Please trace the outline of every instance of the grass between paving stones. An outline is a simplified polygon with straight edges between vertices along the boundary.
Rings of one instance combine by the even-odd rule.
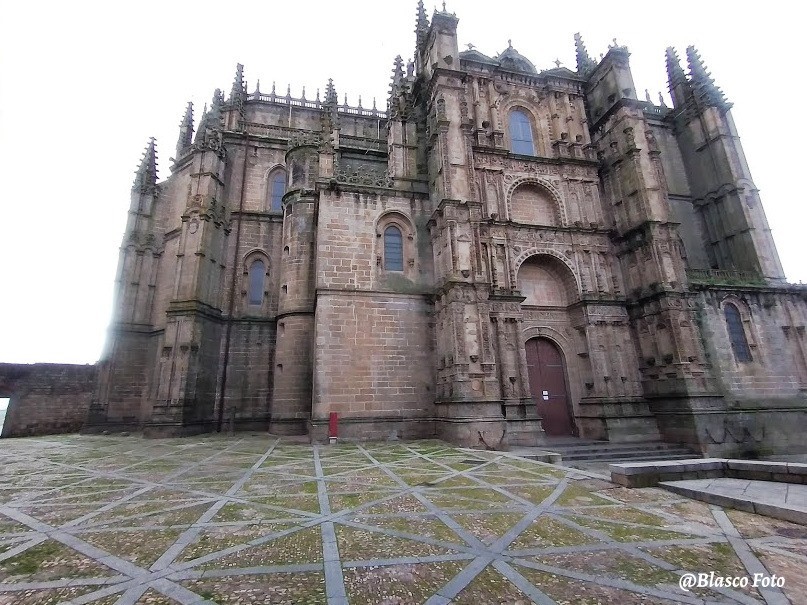
[[[601,531],[618,541],[623,542],[677,540],[684,539],[697,538],[697,536],[671,531],[638,526],[622,525],[614,522],[610,522],[570,515],[569,518],[580,525]]]
[[[732,523],[739,532],[746,538],[756,538],[768,536],[782,536],[790,538],[801,539],[807,540],[807,527],[785,521],[753,514],[742,511],[731,509],[726,509],[726,513]]]
[[[537,548],[574,546],[600,543],[597,539],[564,524],[550,517],[539,517],[532,522],[529,527],[517,537],[515,541],[510,544],[509,550],[517,550]]]
[[[373,532],[337,524],[336,533],[341,561],[355,561],[373,559],[382,559],[412,556],[431,556],[445,554],[453,551],[411,539],[404,539],[378,532]]]
[[[348,569],[344,570],[344,578],[347,595],[351,603],[361,604],[368,603],[382,603],[392,605],[419,604],[425,601],[459,572],[467,562],[450,562],[427,563],[404,565],[376,566]]]
[[[626,522],[659,527],[667,525],[666,519],[647,512],[628,507],[617,505],[610,506],[599,506],[586,509],[586,514],[590,516],[610,520],[621,522]]]
[[[262,523],[239,526],[233,526],[213,527],[204,529],[197,535],[196,539],[183,550],[177,559],[179,561],[188,561],[194,559],[241,544],[245,544],[254,539],[294,527],[288,523]]]
[[[307,563],[317,563],[322,561],[322,543],[321,530],[317,527],[300,530],[256,546],[251,547],[205,564],[201,569],[221,569],[241,567],[284,565]]]
[[[26,507],[19,509],[23,512],[40,521],[56,527],[89,513],[94,512],[99,507],[96,505],[84,505],[68,504],[56,505],[42,504],[38,506]]]
[[[358,518],[354,520],[361,523],[384,529],[391,529],[418,536],[427,537],[448,542],[464,544],[454,531],[434,516],[429,515],[422,517],[390,517]]]
[[[314,495],[297,495],[281,496],[277,495],[259,496],[251,496],[247,498],[250,502],[272,506],[316,513],[320,513],[319,499]],[[279,512],[271,509],[259,509],[261,510],[250,509],[254,512],[246,513],[245,511],[240,518],[222,519],[221,520],[237,521],[250,520],[257,518],[274,518],[278,516]]]
[[[180,582],[187,588],[195,592],[205,599],[224,605],[234,604],[241,605],[255,604],[318,605],[327,603],[324,573],[316,572],[306,573],[280,573],[188,581]]]
[[[728,543],[714,543],[712,544],[697,544],[682,546],[673,546],[650,548],[641,548],[646,552],[675,565],[686,572],[697,573],[714,571],[715,574],[721,576],[744,577],[749,575],[742,563]],[[753,596],[758,597],[759,593],[750,586],[737,590]],[[701,589],[693,589],[693,593],[706,596],[711,594],[709,590]]]
[[[465,529],[485,544],[490,545],[503,535],[519,521],[524,516],[520,513],[462,513],[452,515],[452,518]]]
[[[572,570],[600,577],[605,576],[624,580],[650,587],[655,587],[661,585],[672,587],[678,585],[679,574],[659,568],[642,559],[621,552],[610,550],[584,553],[556,554],[537,555],[531,560],[550,566],[566,570]]]
[[[122,532],[116,531],[83,533],[80,537],[87,542],[96,546],[112,554],[122,558],[142,567],[147,567],[156,561],[177,539],[182,532],[178,530],[171,530],[162,529],[150,531],[146,530],[140,531]]]
[[[91,592],[95,591],[98,587],[64,587],[66,588],[43,590],[33,590],[17,591],[10,593],[0,594],[0,604],[5,605],[55,605],[64,603],[72,599]],[[99,601],[92,601],[93,605],[98,605]],[[121,596],[117,595],[115,601]]]
[[[528,605],[533,602],[511,582],[489,565],[465,588],[451,601],[452,605],[474,605],[487,604]]]
[[[365,491],[364,492],[337,494],[329,494],[329,502],[331,511],[339,511],[351,508],[356,508],[366,503],[381,499],[391,494],[393,492],[383,491]]]
[[[32,582],[66,578],[75,578],[112,575],[112,571],[108,568],[53,540],[48,540],[0,562],[0,582]]]
[[[558,575],[540,571],[517,565],[516,569],[533,584],[555,601],[557,605],[647,605],[651,604],[658,605],[668,604],[672,605],[675,601],[670,601],[656,597],[651,597],[638,593],[568,578]]]
[[[661,505],[660,509],[675,516],[679,522],[689,522],[701,524],[713,531],[717,531],[719,527],[712,514],[708,504],[695,501],[688,501],[674,504]]]
[[[605,499],[594,493],[595,489],[602,489],[602,482],[598,482],[594,485],[588,481],[584,481],[573,481],[569,483],[555,503],[556,505],[570,507],[584,505],[607,505],[614,504],[610,501]]]
[[[531,486],[508,486],[504,489],[510,493],[525,499],[534,504],[541,504],[554,490],[556,486],[540,486],[535,485]]]
[[[414,513],[428,512],[427,508],[411,495],[405,494],[374,505],[362,511],[363,514],[369,514]]]

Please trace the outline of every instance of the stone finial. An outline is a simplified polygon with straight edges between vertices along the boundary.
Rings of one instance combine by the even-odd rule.
[[[234,102],[241,98],[246,93],[243,72],[244,67],[243,64],[238,63],[236,67],[236,72],[230,95],[229,101]]]
[[[574,34],[576,56],[577,70],[581,75],[586,75],[595,69],[596,63],[589,55],[584,42],[580,33],[579,32]]]
[[[394,60],[394,65],[393,69],[391,86],[394,89],[400,86],[404,76],[403,67],[403,60],[401,55],[397,55]]]
[[[723,92],[715,83],[694,46],[688,46],[686,52],[688,63],[690,80],[695,98],[701,103],[707,106],[727,109],[731,106],[727,101]]]
[[[338,102],[338,97],[333,82],[333,80],[329,78],[328,82],[326,86],[325,99],[325,103],[328,105],[336,106]]]
[[[193,140],[193,130],[194,126],[193,121],[193,106],[192,102],[188,102],[185,113],[180,124],[180,130],[176,150],[178,158],[181,155],[183,151],[191,145]]]
[[[157,180],[157,162],[156,139],[151,137],[146,147],[135,175],[133,186],[133,190],[138,189],[143,192],[152,191],[156,188]]]
[[[217,88],[214,92],[210,110],[208,116],[208,121],[207,128],[219,129],[221,127],[223,120],[222,108],[224,104],[224,96],[222,91]]]
[[[683,69],[681,67],[679,58],[676,50],[672,47],[668,47],[666,50],[666,65],[668,76],[668,82],[671,91],[676,86],[687,82]]]
[[[666,108],[667,107],[663,95],[661,91],[658,92],[659,105]]]
[[[652,103],[651,94],[650,96],[649,89],[645,89],[645,92],[646,102],[651,103]]]
[[[256,83],[256,87],[254,93],[252,94],[259,95],[261,94],[260,87],[260,79],[257,79]]]
[[[429,22],[424,5],[423,0],[418,0],[417,7],[417,11],[416,32],[418,35],[419,40],[422,34],[425,34],[429,28]]]

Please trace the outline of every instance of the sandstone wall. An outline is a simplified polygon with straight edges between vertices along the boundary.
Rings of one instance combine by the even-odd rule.
[[[0,397],[9,397],[10,401],[1,437],[13,437],[75,432],[81,429],[84,423],[96,380],[96,365],[46,364],[14,364],[0,363]]]

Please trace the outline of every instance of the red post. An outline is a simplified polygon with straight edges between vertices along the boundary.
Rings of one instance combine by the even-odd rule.
[[[336,412],[330,412],[329,419],[329,439],[336,439],[338,436],[338,416]]]

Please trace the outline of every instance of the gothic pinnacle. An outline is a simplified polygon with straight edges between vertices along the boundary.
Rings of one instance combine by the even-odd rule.
[[[236,67],[236,72],[230,95],[230,102],[234,102],[245,93],[245,85],[243,75],[243,70],[244,66],[242,64],[238,63]]]
[[[182,153],[182,152],[192,144],[193,136],[193,106],[192,102],[188,102],[185,113],[181,121],[179,135],[177,143],[176,152],[178,158]]]
[[[574,34],[577,68],[578,73],[585,75],[591,72],[596,67],[596,63],[589,55],[587,49],[580,33],[579,32]]]
[[[325,104],[336,106],[338,103],[338,97],[333,83],[333,79],[329,78],[328,82],[326,86],[325,99]]]
[[[402,81],[404,76],[403,67],[403,60],[401,55],[397,55],[394,61],[394,65],[393,70],[391,86],[391,93],[393,93],[397,90],[400,85]]]
[[[207,126],[208,128],[219,129],[223,121],[222,108],[224,104],[224,96],[222,91],[219,88],[215,89],[209,114]]]
[[[429,28],[429,23],[424,5],[423,0],[418,0],[417,9],[417,13],[416,30],[418,41],[425,37],[425,35]]]
[[[157,180],[157,164],[156,139],[151,137],[146,147],[142,158],[137,170],[133,186],[133,190],[138,188],[142,191],[152,190],[156,186]]]
[[[714,80],[706,68],[698,52],[694,46],[688,46],[686,52],[689,70],[690,82],[697,100],[707,106],[724,108],[728,108],[728,104],[722,91],[715,84]]]
[[[672,47],[668,47],[666,50],[666,65],[670,90],[672,90],[676,85],[686,82],[686,77],[680,63],[676,50]]]

